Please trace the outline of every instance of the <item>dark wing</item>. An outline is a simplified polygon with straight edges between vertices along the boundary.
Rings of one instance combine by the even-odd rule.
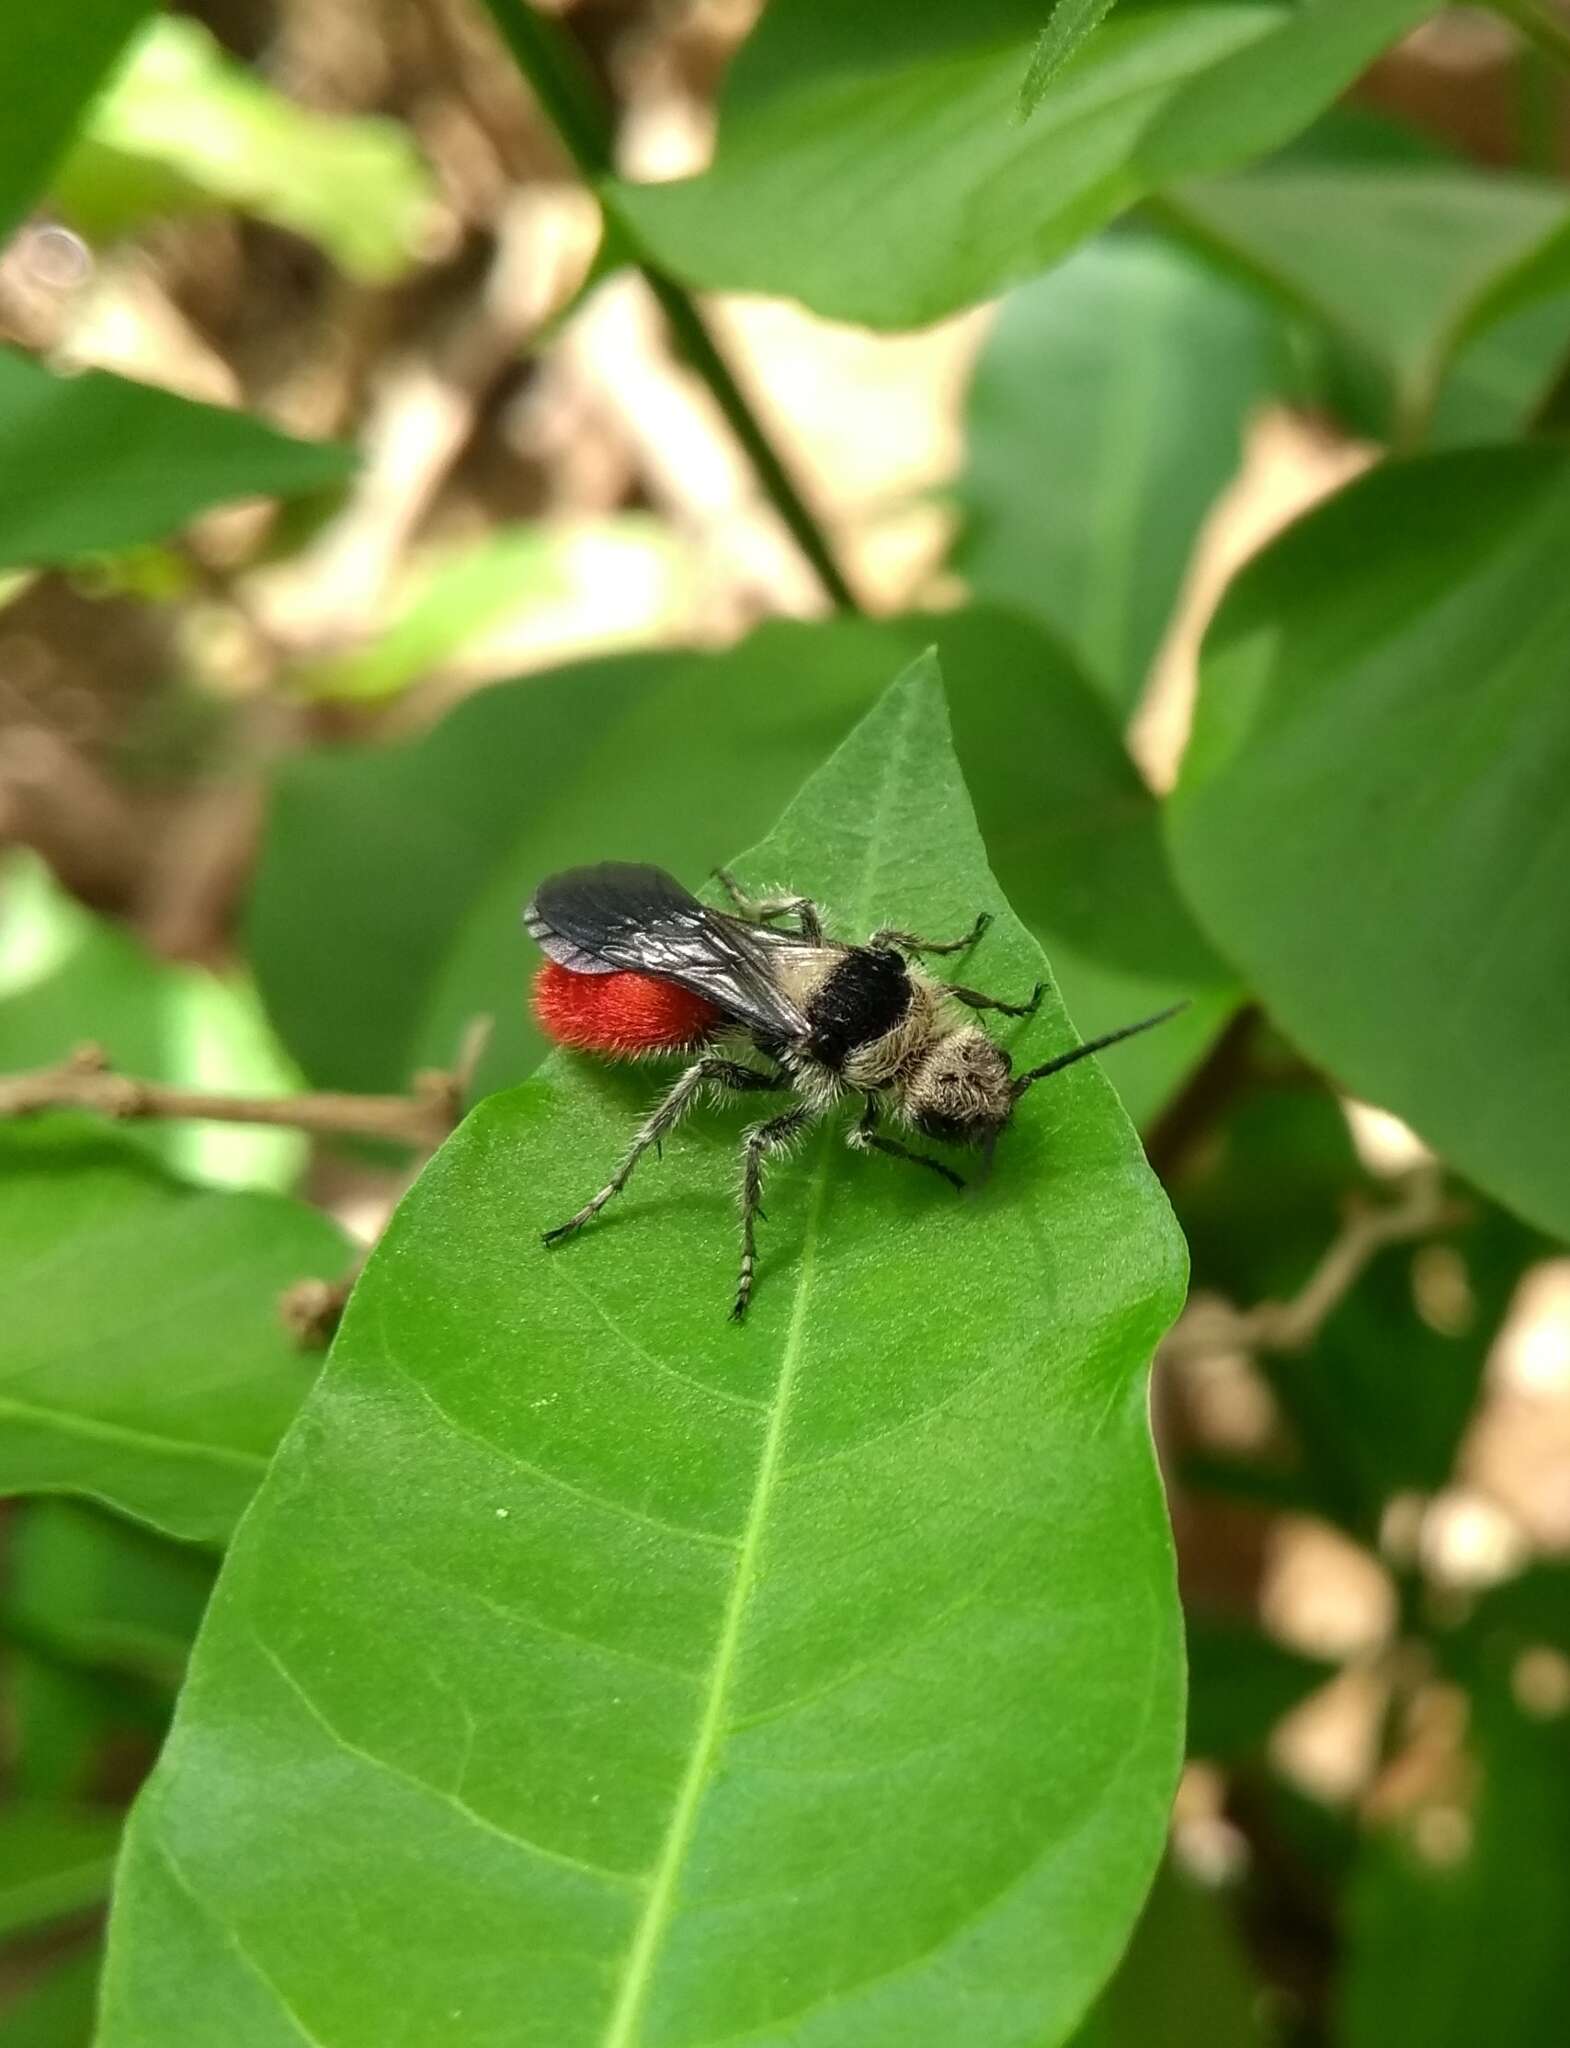
[[[575,972],[599,973],[627,969],[672,983],[708,1000],[748,1026],[774,1035],[795,1036],[808,1031],[807,1019],[770,972],[770,942],[781,935],[765,933],[703,905],[665,871],[644,864],[606,863],[557,873],[540,884],[524,913],[525,926],[549,956]]]

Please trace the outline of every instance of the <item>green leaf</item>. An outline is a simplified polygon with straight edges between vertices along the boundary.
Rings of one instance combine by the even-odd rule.
[[[119,1815],[37,1802],[8,1801],[0,1813],[0,1937],[39,1927],[89,1908],[106,1896],[121,1831]]]
[[[1164,1864],[1119,1969],[1083,2027],[1074,2036],[1073,2048],[1212,2048],[1264,2048],[1274,2033],[1260,2018],[1261,1995],[1222,1896],[1195,1881],[1170,1861]]]
[[[226,57],[214,39],[194,21],[161,17],[150,22],[96,106],[53,182],[53,196],[61,211],[87,234],[100,237],[123,233],[153,219],[230,205],[318,243],[348,275],[373,285],[399,277],[416,262],[435,199],[434,179],[405,127],[389,118],[327,115],[295,104]]]
[[[122,1669],[174,1690],[211,1590],[215,1566],[206,1551],[161,1539],[136,1524],[63,1497],[31,1501],[11,1522],[6,1613],[10,1623],[72,1662]]]
[[[1570,1744],[1564,1715],[1534,1721],[1510,1697],[1506,1672],[1490,1673],[1473,1696],[1469,1746],[1472,1796],[1440,1810],[1438,1830],[1431,1809],[1380,1831],[1364,1848],[1348,1894],[1348,1940],[1336,2037],[1342,2048],[1386,2048],[1393,2042],[1421,2042],[1424,2048],[1465,2048],[1484,2040],[1493,2048],[1537,2048],[1570,2032],[1570,1976],[1565,1967],[1564,1929],[1570,1922]]]
[[[170,1180],[124,1141],[63,1118],[0,1128],[0,1314],[8,1335],[0,1378],[0,1493],[83,1492],[176,1536],[221,1541],[246,1503],[312,1375],[307,1361],[289,1342],[278,1313],[281,1291],[304,1278],[338,1279],[349,1256],[338,1230],[320,1213],[277,1196],[194,1192]]]
[[[59,1065],[85,1038],[101,1046],[119,1071],[144,1079],[242,1094],[281,1095],[299,1078],[275,1042],[249,987],[151,956],[127,931],[86,911],[63,891],[35,858],[18,853],[0,866],[0,1072]],[[215,1185],[288,1187],[305,1164],[306,1141],[293,1132],[174,1120],[143,1125],[127,1135],[183,1177]]]
[[[1229,168],[1286,141],[1334,99],[1379,51],[1434,8],[1433,0],[1323,0],[1303,8],[1241,0],[1204,5],[1123,5],[1076,55],[1026,124],[1016,118],[1018,86],[1040,27],[1041,0],[910,0],[895,12],[866,0],[803,0],[767,11],[727,78],[715,164],[703,177],[648,186],[613,185],[610,201],[654,259],[689,284],[792,295],[826,316],[882,327],[919,326],[1034,275],[1115,216],[1175,178]]]
[[[7,486],[0,508],[0,566],[57,564],[162,538],[213,506],[246,497],[311,493],[342,481],[354,466],[351,449],[291,438],[250,415],[198,403],[102,372],[56,377],[23,355],[0,348],[0,464]]]
[[[6,2048],[88,2048],[93,2034],[101,1954],[96,1947],[58,1963],[16,2003],[8,2007],[0,2017]]]
[[[1051,641],[1003,613],[975,611],[898,622],[768,625],[727,653],[649,653],[588,663],[481,692],[420,741],[395,749],[300,758],[285,766],[273,801],[253,907],[251,945],[264,996],[284,1037],[319,1085],[396,1089],[416,1067],[449,1063],[468,1019],[490,1013],[498,1024],[480,1082],[494,1087],[529,1072],[544,1048],[526,1013],[519,908],[541,874],[580,861],[619,856],[660,862],[697,879],[769,824],[795,784],[869,705],[877,679],[934,639],[945,663],[960,753],[999,879],[1034,932],[1050,949],[1076,1024],[1089,1036],[1193,994],[1192,1012],[1108,1055],[1108,1068],[1136,1121],[1152,1115],[1201,1051],[1234,999],[1229,975],[1196,931],[1167,874],[1156,805],[1135,774],[1106,713]]]
[[[1561,571],[1570,536],[1570,462],[1558,449],[1521,447],[1454,453],[1378,470],[1299,523],[1246,569],[1227,597],[1206,641],[1194,734],[1168,814],[1177,873],[1195,909],[1286,1030],[1347,1089],[1400,1115],[1457,1167],[1522,1216],[1559,1236],[1570,1235],[1570,1124],[1544,1110],[1570,1090],[1570,899],[1561,883],[1570,854],[1570,703],[1564,663],[1570,587]]]
[[[235,2043],[432,2041],[458,2023],[467,2048],[680,2048],[741,2034],[762,2043],[1043,2048],[1064,2038],[1116,1957],[1158,1853],[1179,1750],[1181,1664],[1170,1552],[1146,1419],[1145,1359],[1182,1298],[1182,1242],[1109,1087],[1088,1061],[1027,1099],[984,1198],[963,1203],[896,1160],[858,1159],[828,1130],[770,1178],[759,1295],[745,1327],[724,1320],[735,1272],[734,1119],[697,1119],[602,1227],[555,1255],[531,1242],[620,1151],[650,1079],[560,1057],[540,1080],[481,1106],[426,1170],[367,1267],[325,1373],[230,1554],[163,1762],[136,1809],[111,1942],[102,2048],[210,2042],[216,2013]],[[972,971],[1016,988],[1045,969],[990,878],[949,744],[934,664],[925,659],[884,697],[741,868],[744,879],[787,876],[865,926],[881,914],[944,929],[996,911]],[[1070,1038],[1052,996],[1013,1042],[1024,1059]]]
[[[1027,117],[1033,112],[1060,71],[1092,35],[1111,10],[1114,0],[1052,0],[1052,13],[1034,49],[1020,95],[1021,117]]]
[[[1499,283],[1566,226],[1570,207],[1562,188],[1520,176],[1486,175],[1461,166],[1291,165],[1217,183],[1187,186],[1165,196],[1164,214],[1271,288],[1282,300],[1322,321],[1354,354],[1356,365],[1378,390],[1379,431],[1408,438],[1430,419],[1446,370],[1466,335],[1477,330],[1477,310]]]
[[[1276,19],[1269,34],[1252,38],[1208,69],[1158,113],[1140,140],[1139,164],[1152,189],[1180,176],[1216,172],[1263,156],[1291,141],[1338,98],[1382,52],[1440,9],[1433,0],[1301,0],[1290,12]]]
[[[167,1725],[168,1711],[213,1578],[213,1560],[204,1552],[159,1540],[132,1523],[62,1498],[44,1498],[16,1505],[9,1517],[8,1570],[0,1622],[9,1649],[4,1661],[10,1789],[26,1797],[81,1799],[99,1791],[111,1745],[122,1777],[133,1741],[151,1758]]]
[[[0,79],[6,82],[6,117],[0,125],[0,245],[8,239],[40,193],[88,103],[138,23],[150,10],[151,0],[76,0],[68,7],[10,5],[0,12]]]
[[[1201,521],[1240,463],[1243,426],[1267,387],[1268,322],[1242,294],[1158,242],[1121,236],[1097,241],[1009,297],[977,361],[967,407],[967,460],[956,490],[965,518],[953,562],[978,594],[1038,617],[1077,654],[1120,717],[1136,703],[1174,608]]]

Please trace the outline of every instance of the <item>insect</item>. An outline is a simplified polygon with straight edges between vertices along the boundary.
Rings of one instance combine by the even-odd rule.
[[[609,1180],[570,1219],[543,1234],[546,1245],[557,1245],[589,1223],[626,1186],[643,1155],[659,1146],[703,1096],[787,1090],[796,1098],[787,1109],[749,1126],[743,1140],[740,1267],[731,1318],[744,1319],[752,1296],[766,1161],[789,1150],[815,1122],[848,1096],[863,1105],[846,1142],[920,1165],[959,1189],[966,1183],[952,1167],[879,1128],[885,1117],[930,1139],[979,1148],[986,1160],[1024,1093],[1036,1082],[1163,1020],[1183,1004],[1097,1038],[1016,1077],[1009,1055],[974,1018],[978,1012],[1021,1018],[1036,1013],[1047,985],[1038,982],[1024,1001],[1012,1001],[934,977],[913,956],[954,956],[974,947],[992,921],[983,911],[963,936],[942,942],[884,926],[859,946],[827,937],[820,908],[804,895],[749,897],[723,869],[717,875],[735,908],[712,910],[658,867],[608,862],[557,874],[540,884],[524,913],[525,926],[546,954],[535,984],[535,1011],[545,1031],[566,1047],[618,1058],[687,1051],[697,1055],[650,1110]]]

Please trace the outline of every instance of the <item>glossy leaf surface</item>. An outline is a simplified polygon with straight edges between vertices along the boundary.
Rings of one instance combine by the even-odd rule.
[[[1115,1097],[1089,1061],[1027,1098],[984,1195],[963,1201],[898,1160],[857,1158],[827,1129],[770,1176],[759,1292],[746,1326],[724,1319],[735,1271],[734,1114],[695,1118],[598,1228],[554,1254],[535,1243],[615,1156],[654,1077],[561,1060],[528,1086],[482,1105],[427,1170],[371,1260],[322,1379],[228,1557],[166,1756],[135,1813],[111,1941],[103,2048],[229,2042],[355,2048],[458,2030],[468,2048],[685,2048],[740,2034],[761,2044],[1034,2048],[1065,2038],[1121,1948],[1158,1853],[1180,1747],[1181,1662],[1169,1545],[1148,1432],[1144,1363],[1182,1296],[1183,1246]],[[884,916],[944,929],[998,913],[968,971],[1013,987],[1044,966],[991,880],[954,762],[933,664],[924,661],[883,698],[739,870],[754,884],[786,872],[865,926]],[[1071,1036],[1053,995],[1014,1039],[1018,1058],[1044,1056]]]
[[[614,188],[614,201],[649,250],[677,275],[700,285],[792,295],[826,316],[883,327],[918,326],[1033,275],[1138,200],[1176,178],[1226,168],[1287,140],[1321,111],[1389,43],[1433,9],[1432,0],[1325,0],[1299,9],[1258,0],[1120,6],[1061,71],[1027,121],[1018,119],[1017,96],[1041,27],[1041,0],[910,0],[893,14],[877,0],[804,0],[766,12],[727,80],[715,166],[696,180]]]
[[[288,1339],[278,1311],[282,1291],[306,1277],[338,1279],[349,1255],[336,1226],[306,1206],[271,1195],[193,1191],[173,1182],[124,1141],[64,1118],[0,1129],[0,1313],[7,1335],[0,1375],[0,1494],[68,1491],[88,1494],[172,1534],[205,1541],[222,1539],[247,1501],[311,1377],[311,1362]]]
[[[1193,905],[1287,1031],[1347,1089],[1400,1115],[1452,1163],[1529,1220],[1559,1235],[1570,1234],[1570,1123],[1549,1108],[1570,1094],[1570,821],[1569,584],[1561,573],[1570,536],[1570,463],[1557,449],[1524,447],[1459,453],[1376,471],[1291,530],[1237,579],[1207,638],[1195,730],[1168,817],[1177,870]]]

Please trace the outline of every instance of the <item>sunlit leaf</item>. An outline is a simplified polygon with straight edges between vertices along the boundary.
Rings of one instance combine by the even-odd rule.
[[[321,1213],[273,1195],[193,1191],[173,1182],[125,1141],[61,1118],[0,1128],[0,1313],[7,1335],[0,1371],[0,1493],[83,1492],[180,1537],[221,1540],[249,1497],[311,1377],[311,1365],[291,1343],[279,1315],[279,1296],[303,1278],[338,1279],[349,1257],[340,1233]]]
[[[434,180],[406,128],[383,117],[328,115],[300,106],[228,58],[207,31],[189,19],[158,17],[148,25],[93,110],[75,147],[53,180],[53,198],[69,219],[94,237],[124,232],[151,218],[228,204],[314,240],[350,275],[372,283],[397,277],[415,263],[434,200]]]
[[[1119,6],[1058,77],[1027,122],[1017,119],[1018,87],[1041,29],[1042,0],[910,0],[895,11],[869,0],[802,0],[768,9],[727,77],[714,167],[697,179],[613,188],[613,203],[660,262],[694,285],[789,294],[828,316],[883,327],[918,326],[1032,276],[1119,213],[1177,178],[1229,168],[1286,141],[1325,108],[1383,48],[1435,8],[1432,0],[1319,0],[1300,9],[1266,0]]]
[[[86,1040],[99,1045],[122,1074],[189,1087],[262,1096],[286,1094],[297,1079],[247,987],[197,969],[156,959],[124,929],[91,914],[69,897],[31,856],[12,855],[0,871],[0,1072],[57,1066]],[[140,1125],[127,1135],[184,1177],[216,1185],[288,1187],[302,1167],[307,1145],[297,1133],[236,1125],[168,1120]]]
[[[1570,1235],[1570,1123],[1548,1109],[1570,1091],[1570,898],[1561,883],[1570,855],[1570,693],[1565,688],[1570,586],[1561,572],[1570,534],[1570,462],[1559,449],[1524,447],[1454,453],[1376,471],[1289,531],[1238,578],[1206,640],[1195,730],[1168,816],[1179,877],[1197,911],[1288,1032],[1348,1090],[1401,1116],[1469,1177],[1541,1228]]]
[[[0,348],[0,470],[7,484],[0,506],[0,566],[54,564],[167,536],[210,507],[248,497],[312,493],[344,480],[353,466],[352,452],[343,446],[297,440],[246,414],[199,403],[103,372],[58,377],[23,355]]]
[[[103,2048],[210,2043],[217,2013],[234,2042],[433,2040],[460,2021],[465,2048],[683,2048],[740,2034],[768,2044],[1036,2048],[1065,2039],[1122,1946],[1160,1847],[1180,1744],[1180,1657],[1167,1536],[1148,1432],[1144,1362],[1182,1295],[1182,1245],[1113,1094],[1090,1062],[1027,1098],[984,1196],[965,1202],[897,1160],[857,1158],[825,1131],[771,1177],[760,1291],[745,1327],[724,1319],[735,1271],[734,1116],[697,1119],[600,1229],[553,1255],[532,1241],[614,1157],[653,1078],[561,1059],[539,1080],[481,1106],[421,1177],[365,1271],[325,1374],[230,1553],[163,1764],[138,1805],[111,1938]],[[932,663],[889,691],[740,869],[751,880],[786,873],[864,926],[882,914],[947,930],[989,906],[998,917],[967,971],[1021,987],[1045,968],[990,877],[954,761]],[[1022,1059],[1070,1042],[1052,995],[1013,1040]]]

